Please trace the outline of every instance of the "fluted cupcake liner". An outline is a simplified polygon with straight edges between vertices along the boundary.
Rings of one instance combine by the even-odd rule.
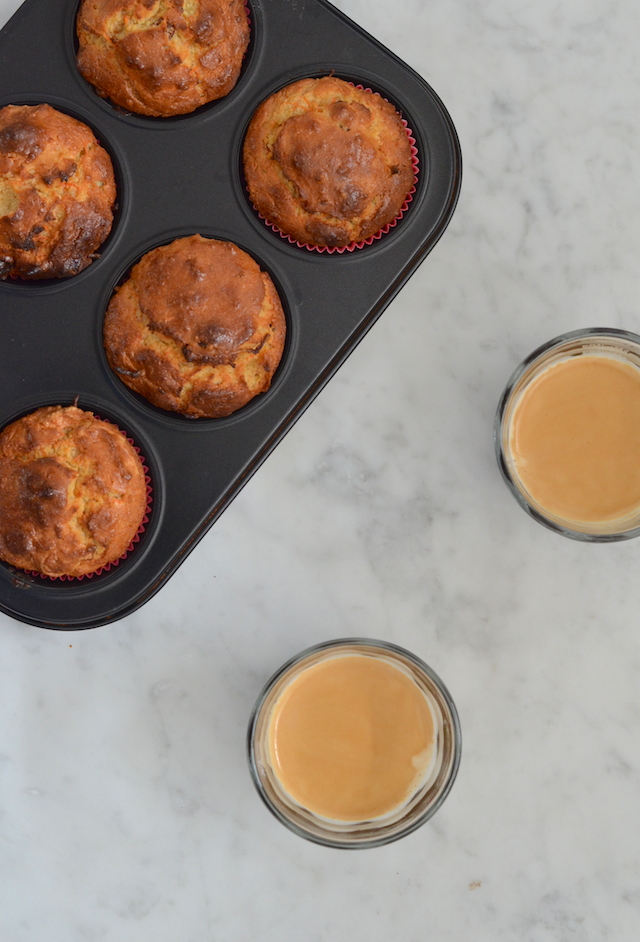
[[[79,582],[85,579],[90,579],[96,576],[109,571],[119,565],[122,560],[126,559],[135,548],[148,524],[153,500],[153,490],[147,462],[140,449],[131,437],[114,423],[103,419],[94,412],[95,418],[107,421],[119,431],[133,447],[141,462],[145,478],[147,497],[146,509],[138,529],[124,553],[114,560],[102,566],[91,572],[77,576],[64,575],[58,576],[50,576],[34,570],[22,570],[31,575],[51,582]]]
[[[413,199],[417,184],[420,169],[419,164],[418,150],[413,132],[405,119],[400,117],[411,146],[411,157],[414,174],[414,181],[397,216],[374,234],[365,240],[351,242],[345,246],[335,247],[319,246],[299,241],[281,230],[260,213],[258,214],[268,228],[290,243],[313,252],[332,254],[341,254],[354,251],[370,245],[381,238],[394,228],[404,215]],[[387,101],[382,95],[361,84],[356,85],[350,82],[357,89],[367,91],[380,97]]]

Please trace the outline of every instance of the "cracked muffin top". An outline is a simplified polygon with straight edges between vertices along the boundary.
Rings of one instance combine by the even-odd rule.
[[[250,31],[244,0],[83,0],[77,16],[78,53],[77,64],[82,75],[104,97],[125,109],[148,116],[165,117],[189,113],[204,104],[227,95],[237,82],[249,40]]]
[[[117,289],[108,306],[104,327],[104,344],[110,366],[125,384],[158,407],[194,418],[220,418],[233,413],[257,395],[268,390],[284,349],[286,323],[282,305],[272,280],[247,253],[233,243],[192,235],[150,251],[134,266],[127,281]]]
[[[96,252],[111,230],[116,191],[112,161],[86,125],[46,104],[33,106],[6,106],[0,109],[0,277],[35,279],[72,276],[86,268],[96,256]]]
[[[379,95],[334,77],[304,79],[287,86],[266,99],[254,113],[245,138],[243,150],[244,172],[251,200],[260,213],[281,231],[302,243],[315,246],[340,247],[369,238],[398,216],[414,182],[411,145],[401,117],[392,105]]]
[[[143,465],[134,447],[117,427],[80,408],[55,406],[41,408],[9,425],[0,434],[0,558],[17,567],[53,577],[86,575],[121,557],[128,549],[143,520],[147,505],[147,489]]]

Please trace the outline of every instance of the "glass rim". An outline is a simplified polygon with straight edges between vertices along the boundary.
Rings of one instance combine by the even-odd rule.
[[[304,649],[284,663],[270,678],[260,692],[252,710],[247,731],[247,755],[251,777],[261,799],[269,810],[281,823],[298,836],[317,844],[338,849],[363,849],[381,846],[391,843],[411,833],[427,821],[439,809],[449,793],[457,776],[461,755],[461,728],[456,706],[446,686],[432,668],[410,651],[391,642],[363,637],[345,637],[322,642]],[[396,828],[393,832],[367,837],[365,831],[359,831],[357,839],[350,839],[340,833],[327,830],[325,834],[314,833],[297,824],[273,801],[265,788],[259,772],[255,754],[255,737],[257,724],[268,696],[280,679],[298,665],[317,654],[327,653],[347,647],[363,647],[379,650],[380,654],[409,661],[441,695],[447,709],[451,727],[452,756],[450,766],[444,783],[432,802],[414,818],[408,820],[404,827],[397,828],[398,821],[388,826]],[[382,823],[377,829],[385,827]]]
[[[497,462],[504,480],[512,494],[523,509],[537,522],[556,533],[581,542],[596,543],[606,543],[619,542],[640,536],[640,524],[625,530],[609,532],[601,531],[587,531],[575,529],[545,514],[530,502],[514,480],[504,452],[503,441],[503,429],[508,405],[520,379],[544,357],[556,349],[580,340],[587,340],[620,341],[637,346],[640,359],[640,335],[620,328],[602,327],[592,327],[566,332],[540,345],[521,361],[509,378],[499,400],[494,421],[494,445]]]

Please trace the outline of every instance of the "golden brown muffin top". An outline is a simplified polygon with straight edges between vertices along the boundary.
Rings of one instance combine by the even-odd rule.
[[[111,158],[98,143],[91,129],[79,121],[45,104],[35,106],[6,106],[0,110],[0,277],[46,278],[74,275],[88,266],[111,229],[116,190]]]
[[[103,339],[110,366],[123,382],[157,406],[194,418],[219,418],[230,414],[267,389],[284,349],[286,323],[282,305],[269,275],[261,271],[257,263],[234,243],[192,235],[150,251],[134,267],[128,280],[116,290],[106,313]]]
[[[94,571],[119,558],[126,551],[141,525],[147,505],[147,490],[143,466],[134,448],[116,427],[79,408],[54,406],[41,408],[6,427],[0,434],[0,558],[22,569],[33,570],[49,576],[80,576]]]
[[[411,146],[401,118],[392,105],[373,92],[357,88],[341,79],[328,77],[317,79],[304,79],[280,90],[260,105],[252,118],[244,143],[245,176],[253,203],[264,216],[284,232],[304,243],[315,245],[342,246],[368,238],[396,218],[414,182]]]
[[[196,234],[161,247],[147,254],[136,267],[132,276],[140,310],[152,332],[174,342],[188,363],[219,365],[233,363],[239,348],[254,335],[265,294],[262,273],[253,259],[232,243],[206,239]]]
[[[105,97],[122,107],[140,114],[161,117],[189,113],[204,104],[228,94],[236,84],[249,40],[249,26],[244,0],[83,0],[77,17],[77,30],[80,46],[77,62],[81,74]]]

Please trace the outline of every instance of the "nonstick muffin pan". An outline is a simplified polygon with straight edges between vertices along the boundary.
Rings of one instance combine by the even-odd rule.
[[[137,609],[161,587],[361,339],[437,241],[452,216],[461,184],[461,155],[455,129],[439,98],[417,74],[324,0],[253,0],[250,5],[252,37],[238,85],[227,97],[182,117],[155,119],[125,113],[99,97],[75,68],[75,0],[27,0],[0,33],[0,105],[48,103],[88,124],[113,158],[118,188],[118,207],[113,229],[97,260],[79,275],[61,281],[0,282],[0,428],[40,406],[77,403],[126,430],[146,459],[154,495],[148,525],[135,547],[118,565],[89,579],[62,581],[32,576],[0,562],[0,609],[17,619],[47,628],[78,629],[109,623]],[[288,333],[284,355],[270,390],[230,417],[216,420],[194,420],[160,410],[127,389],[109,369],[102,345],[103,318],[111,293],[141,255],[154,247],[193,233],[232,241],[251,254],[272,277],[285,307]],[[242,141],[253,111],[265,97],[291,81],[331,74],[382,93],[404,115],[416,141],[420,170],[415,194],[403,218],[382,238],[354,252],[317,253],[290,243],[266,226],[249,203],[241,168]]]

